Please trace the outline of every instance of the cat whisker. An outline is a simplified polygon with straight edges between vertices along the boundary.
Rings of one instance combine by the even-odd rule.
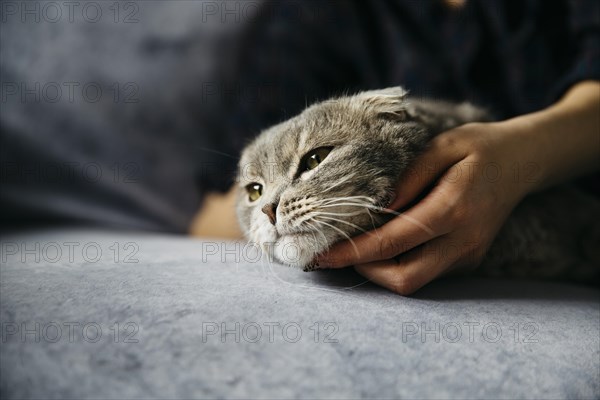
[[[195,149],[202,151],[208,152],[212,153],[231,158],[231,159],[238,160],[238,156],[233,155],[225,153],[221,151],[214,149],[205,147],[195,146]]]
[[[370,218],[373,230],[374,230],[376,235],[379,237],[379,234],[376,229],[377,229],[377,227],[375,223],[375,221],[371,212],[371,207],[367,206],[366,206],[364,211],[366,211]]]
[[[373,229],[376,229],[375,221],[371,213],[370,209],[377,209],[377,207],[370,204],[360,203],[351,203],[341,203],[324,205],[317,208],[330,208],[347,205],[346,206],[360,207],[364,209],[360,211],[355,213],[330,213],[331,215],[336,214],[339,216],[348,215],[357,215],[363,212],[365,212],[368,214],[372,224]]]
[[[325,193],[337,187],[351,179],[355,177],[356,174],[354,173],[351,174],[346,176],[342,179],[341,179],[333,185],[330,186],[321,193]]]
[[[399,212],[389,209],[381,207],[377,207],[376,206],[372,207],[368,207],[377,211],[378,212],[391,214],[405,219],[419,227],[425,231],[429,234],[433,235],[434,231],[426,225],[424,224],[412,217],[408,216],[404,213]]]
[[[375,203],[375,200],[373,198],[366,196],[344,196],[342,197],[338,197],[328,198],[320,200],[315,201],[314,203],[319,204],[327,204],[332,203],[338,201],[348,201],[361,200],[365,200],[371,203]]]
[[[322,218],[342,223],[355,228],[355,229],[359,230],[364,233],[369,234],[371,233],[369,232],[357,225],[347,221],[345,221],[341,219],[325,216],[324,216],[319,213],[315,213],[315,217]]]
[[[382,207],[374,206],[373,209],[377,211],[377,212],[391,214],[397,216],[399,216],[403,214],[394,210]]]
[[[426,225],[417,220],[416,219],[406,215],[405,213],[398,212],[387,208],[376,206],[372,204],[362,203],[348,202],[346,203],[342,203],[328,204],[319,206],[319,208],[330,208],[344,205],[347,206],[362,207],[381,213],[385,213],[394,215],[405,219],[422,229],[429,234],[433,235],[434,231]],[[375,224],[371,214],[369,213],[374,227],[375,229]]]
[[[317,212],[320,214],[334,216],[354,216],[362,214],[364,212],[368,212],[368,209],[358,211],[349,213],[337,213],[329,212],[319,211],[318,207],[316,211]]]
[[[314,241],[313,246],[317,244],[318,242],[317,237],[316,237],[314,229],[311,231],[308,232],[312,235]]]
[[[363,207],[371,209],[376,206],[370,205],[372,204],[358,203],[334,203],[336,204],[332,204],[322,205],[317,208],[331,208],[341,206],[350,206]]]
[[[323,237],[324,243],[327,243],[328,241],[325,235],[320,229],[319,227],[312,224],[310,220],[306,220],[305,223],[313,229],[313,231],[315,231],[317,232]]]
[[[330,197],[319,200],[319,201],[323,201],[341,199],[362,198],[365,199],[372,199],[372,197],[364,195],[353,195],[349,196],[346,196]]]
[[[319,217],[314,217],[313,220],[319,224],[323,224],[328,226],[332,228],[340,233],[346,238],[349,240],[355,251],[357,255],[360,255],[358,248],[350,236],[340,229],[326,222],[319,219],[320,220],[316,219]]]
[[[318,208],[331,208],[341,206],[347,206],[362,207],[367,213],[370,217],[373,229],[376,229],[376,225],[370,210],[380,211],[381,207],[374,205],[375,201],[371,198],[366,196],[350,196],[352,197],[367,198],[370,203],[364,202],[345,200],[339,200],[342,201],[347,201],[345,202],[335,202],[329,201],[317,207]],[[351,213],[341,214],[343,213],[336,213],[340,216],[345,215],[353,215]],[[354,215],[361,214],[359,212]],[[325,200],[331,200],[330,198]]]

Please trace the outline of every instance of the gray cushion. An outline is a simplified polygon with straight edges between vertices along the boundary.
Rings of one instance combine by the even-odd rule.
[[[63,230],[13,234],[3,237],[0,276],[2,339],[0,387],[2,398],[243,398],[598,398],[600,394],[599,290],[593,288],[554,283],[468,279],[443,280],[429,285],[413,297],[400,297],[366,282],[349,271],[320,271],[308,273],[256,259],[255,249],[237,243],[150,234]]]

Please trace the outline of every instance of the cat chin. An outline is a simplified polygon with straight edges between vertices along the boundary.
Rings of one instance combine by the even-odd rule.
[[[248,235],[250,240],[259,244],[264,253],[268,254],[268,258],[290,266],[304,269],[311,264],[316,256],[324,251],[330,246],[324,241],[328,239],[325,234],[301,233],[288,234],[280,236],[272,226],[267,224],[261,224],[252,232]]]
[[[309,235],[290,235],[279,238],[272,249],[273,256],[279,261],[290,266],[300,268],[304,268],[312,263],[317,254],[323,251],[328,247],[324,244],[318,243],[312,235],[308,234]]]

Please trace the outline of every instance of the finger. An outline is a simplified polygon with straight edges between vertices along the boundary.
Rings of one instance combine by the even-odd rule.
[[[355,266],[355,270],[364,277],[375,283],[403,296],[410,295],[425,285],[441,275],[455,263],[459,257],[457,254],[445,255],[443,250],[447,241],[446,236],[436,239],[395,259],[374,262]]]
[[[454,136],[456,131],[449,131],[431,140],[425,152],[418,157],[407,169],[402,175],[396,186],[395,197],[388,208],[392,210],[398,210],[410,204],[421,193],[446,171],[461,160],[468,154],[458,145]]]
[[[436,189],[432,193],[406,212],[399,215],[379,228],[356,237],[351,240],[345,240],[335,245],[328,251],[318,257],[316,261],[320,268],[338,268],[392,258],[432,239],[450,232],[450,224],[447,217],[448,208],[443,206],[444,203],[439,196],[447,196],[442,189]]]

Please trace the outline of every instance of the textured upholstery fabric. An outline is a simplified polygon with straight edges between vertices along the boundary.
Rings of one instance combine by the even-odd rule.
[[[348,271],[320,271],[308,273],[256,259],[254,249],[239,243],[191,239],[177,236],[101,231],[61,230],[4,235],[1,245],[0,294],[2,331],[0,389],[2,398],[511,398],[598,398],[600,394],[599,290],[593,288],[554,283],[456,279],[434,282],[412,297],[400,297],[368,283]]]

